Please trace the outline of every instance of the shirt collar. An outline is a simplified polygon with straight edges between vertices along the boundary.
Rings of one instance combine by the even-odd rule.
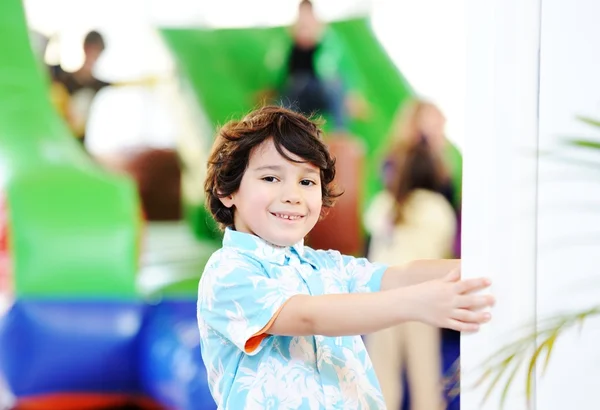
[[[283,265],[286,263],[286,258],[293,250],[300,258],[304,258],[304,240],[302,239],[293,245],[285,247],[281,247],[273,245],[255,235],[236,231],[230,228],[226,228],[223,239],[223,246],[235,248],[243,252],[250,252],[271,262]]]

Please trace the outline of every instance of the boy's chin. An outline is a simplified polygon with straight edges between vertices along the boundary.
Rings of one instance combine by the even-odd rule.
[[[276,236],[278,237],[262,238],[265,240],[275,246],[282,247],[286,247],[291,246],[297,243],[305,237],[303,236]]]

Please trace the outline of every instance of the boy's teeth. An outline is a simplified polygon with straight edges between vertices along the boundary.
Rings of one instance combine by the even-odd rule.
[[[294,220],[299,218],[298,216],[294,216],[279,214],[276,215],[279,217],[285,219]]]

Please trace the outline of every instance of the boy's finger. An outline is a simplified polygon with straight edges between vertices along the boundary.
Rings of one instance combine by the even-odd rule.
[[[451,318],[446,326],[446,327],[460,332],[475,332],[479,330],[479,325],[475,323],[467,323],[452,319]]]
[[[456,292],[462,294],[472,292],[484,289],[491,285],[491,281],[486,278],[477,278],[475,279],[467,279],[456,283],[455,288]]]
[[[461,276],[461,272],[460,268],[455,268],[457,269],[454,269],[447,274],[446,275],[444,279],[449,282],[455,282],[459,281]]]
[[[457,320],[462,322],[469,323],[479,323],[479,324],[488,322],[491,318],[491,314],[488,312],[475,312],[465,309],[458,309],[453,313],[452,317]]]
[[[461,308],[467,308],[473,310],[481,309],[493,306],[495,303],[495,298],[491,295],[462,295],[457,298],[458,302],[457,305]]]

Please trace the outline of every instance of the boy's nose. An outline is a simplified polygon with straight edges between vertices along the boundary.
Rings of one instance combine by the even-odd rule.
[[[301,202],[302,198],[300,190],[300,187],[295,184],[285,184],[284,188],[281,195],[281,201],[285,203],[297,204]]]

